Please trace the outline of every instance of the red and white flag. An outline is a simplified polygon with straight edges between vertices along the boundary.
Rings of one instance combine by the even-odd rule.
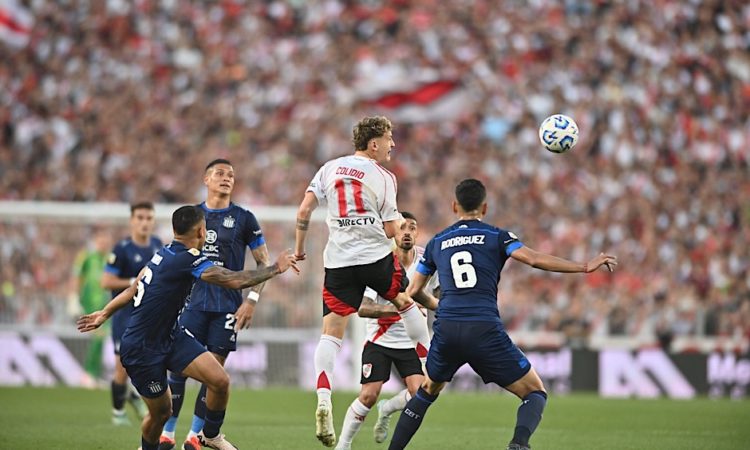
[[[468,89],[462,86],[460,82],[451,80],[438,80],[421,84],[402,91],[394,91],[382,93],[379,97],[370,100],[370,104],[399,122],[426,122],[446,120],[454,118],[468,111],[474,102],[473,97]]]
[[[23,48],[29,43],[34,20],[33,15],[25,8],[12,0],[0,0],[0,42],[15,48]]]

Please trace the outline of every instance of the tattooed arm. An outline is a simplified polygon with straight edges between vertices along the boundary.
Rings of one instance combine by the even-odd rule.
[[[291,267],[297,272],[300,270],[296,267],[296,259],[286,250],[277,259],[276,263],[268,267],[255,270],[248,270],[235,272],[219,266],[213,266],[206,269],[201,275],[201,280],[224,287],[232,289],[242,289],[256,285],[284,272]]]
[[[298,260],[305,260],[305,241],[309,226],[311,216],[313,212],[318,205],[318,200],[313,192],[307,191],[297,213],[296,234],[295,255]]]

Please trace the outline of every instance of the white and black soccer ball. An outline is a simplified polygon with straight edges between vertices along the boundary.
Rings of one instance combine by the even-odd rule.
[[[576,123],[571,117],[561,114],[555,114],[546,118],[541,124],[539,128],[539,137],[542,144],[548,151],[556,153],[563,153],[571,149],[576,145],[578,138],[578,128]]]

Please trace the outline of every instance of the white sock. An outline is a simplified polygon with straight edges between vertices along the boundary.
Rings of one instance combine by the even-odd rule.
[[[406,388],[400,392],[385,402],[381,405],[380,410],[384,415],[389,416],[397,411],[403,410],[407,402],[411,399],[411,396]]]
[[[175,431],[165,431],[163,430],[161,434],[163,436],[167,437],[171,439],[174,439],[175,435]]]
[[[347,410],[339,441],[344,444],[350,444],[361,427],[370,409],[360,402],[357,397],[351,404]]]
[[[430,339],[427,324],[425,318],[415,303],[413,302],[399,313],[402,319],[408,335],[412,340],[421,362],[424,364],[428,353]]]
[[[314,358],[314,366],[317,379],[316,383],[318,403],[331,401],[331,381],[336,358],[342,344],[342,340],[330,335],[322,335],[315,351]]]
[[[191,429],[188,433],[186,439],[187,440],[188,440],[195,436],[198,436],[198,433],[195,432]]]

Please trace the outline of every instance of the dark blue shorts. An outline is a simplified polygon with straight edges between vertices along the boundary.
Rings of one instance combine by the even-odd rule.
[[[234,313],[220,312],[215,312],[185,309],[181,314],[179,320],[179,324],[191,332],[199,342],[205,345],[208,350],[214,353],[225,357],[231,352],[236,350],[236,334],[234,327],[236,319]]]
[[[500,323],[492,322],[447,321],[437,319],[433,325],[433,336],[427,359],[426,368],[430,379],[437,382],[447,382],[451,380],[458,369],[467,362],[486,384],[493,382],[504,388],[523,377],[531,368],[531,363],[512,341]]]
[[[186,331],[181,330],[176,332],[176,336],[168,352],[151,351],[147,348],[130,348],[127,343],[123,346],[122,361],[127,373],[138,392],[143,396],[149,398],[155,398],[160,396],[168,389],[167,376],[167,370],[179,374],[196,358],[206,351],[205,347]]]

